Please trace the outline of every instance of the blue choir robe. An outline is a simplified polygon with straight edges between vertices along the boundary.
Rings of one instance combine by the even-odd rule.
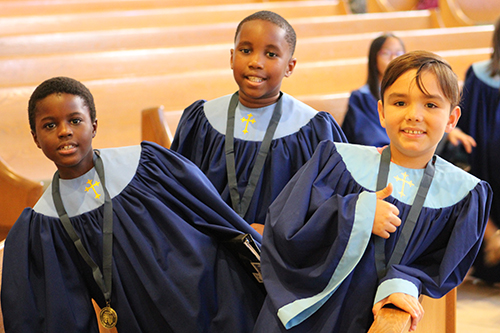
[[[436,298],[442,297],[463,280],[478,251],[488,216],[492,194],[489,185],[438,157],[435,166],[435,175],[414,230],[400,263],[389,267],[385,276],[378,282],[375,261],[374,237],[372,230],[377,198],[375,193],[380,156],[378,149],[374,147],[341,143],[323,142],[319,146],[311,160],[301,168],[270,207],[264,231],[261,264],[265,286],[268,293],[255,327],[254,332],[296,332],[313,332],[360,333],[368,330],[373,320],[372,306],[392,293],[401,292],[417,297],[421,294]],[[394,186],[392,195],[386,199],[399,209],[402,222],[406,219],[425,169],[408,169],[391,163],[388,179]],[[402,228],[400,226],[385,243],[385,254],[388,261]]]
[[[116,310],[118,317],[117,332],[251,332],[264,298],[263,292],[237,260],[219,241],[249,232],[260,243],[261,237],[226,204],[200,170],[185,158],[155,144],[144,142],[141,146],[101,149],[107,188],[113,202],[113,250],[111,307]],[[82,258],[59,220],[52,198],[50,186],[34,208],[25,209],[9,233],[5,245],[1,297],[6,332],[98,332],[98,326],[91,298],[103,308],[105,304],[103,294],[94,280],[91,269]],[[91,169],[88,173],[72,180],[60,179],[60,189],[63,202],[72,224],[89,254],[102,270],[102,221],[104,196],[95,169]]]
[[[348,109],[342,124],[342,129],[346,136],[349,143],[381,147],[389,144],[389,138],[385,130],[380,123],[378,109],[377,105],[378,101],[370,92],[368,85],[365,85],[358,90],[352,91],[348,103]]]
[[[500,229],[500,175],[498,171],[500,164],[500,80],[499,76],[491,77],[488,70],[489,60],[473,64],[468,70],[463,88],[462,115],[457,126],[475,139],[477,144],[469,158],[471,168],[470,172],[479,178],[486,180],[491,186],[495,194],[491,210],[491,217],[496,226]],[[482,252],[478,257],[475,267],[474,275],[490,282],[500,282],[500,264],[490,268],[483,263]]]
[[[247,222],[264,224],[268,207],[295,173],[312,155],[320,141],[325,140],[345,142],[345,137],[340,127],[329,113],[317,111],[289,95],[283,93],[282,115],[271,144],[268,155],[247,212],[244,218]],[[185,110],[180,120],[171,148],[194,162],[206,175],[214,185],[225,202],[232,206],[227,179],[225,149],[225,138],[228,107],[231,95],[206,102],[200,99]],[[247,108],[238,103],[235,115],[234,146],[235,166],[238,188],[241,198],[246,187],[262,141],[274,109],[274,105],[258,109]]]

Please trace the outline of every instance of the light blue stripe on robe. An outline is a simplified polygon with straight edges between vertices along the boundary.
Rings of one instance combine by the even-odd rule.
[[[343,255],[334,273],[325,289],[320,293],[311,297],[297,300],[280,308],[277,314],[284,326],[288,329],[299,324],[308,318],[326,302],[344,280],[354,269],[362,257],[364,253],[371,236],[372,229],[376,204],[376,194],[368,192],[363,192],[359,196],[356,206],[353,226],[349,240]]]

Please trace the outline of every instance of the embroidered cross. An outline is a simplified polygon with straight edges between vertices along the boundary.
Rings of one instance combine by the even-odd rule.
[[[406,180],[406,179],[408,176],[406,172],[405,172],[401,175],[403,175],[403,178],[399,178],[398,176],[393,177],[397,180],[395,181],[401,181],[403,182],[401,191],[397,193],[399,193],[401,197],[405,196],[404,191],[405,184],[407,184],[411,187],[415,185],[410,181]]]
[[[248,114],[248,118],[241,118],[241,121],[244,122],[246,121],[245,130],[244,128],[243,133],[245,133],[245,134],[249,131],[247,130],[249,122],[253,123],[251,124],[255,123],[255,119],[250,119],[254,116],[252,114]]]
[[[100,185],[100,182],[96,182],[93,184],[92,185],[92,180],[89,179],[87,183],[88,184],[91,186],[85,188],[85,192],[87,192],[91,189],[93,190],[96,196],[95,195],[95,199],[99,199],[100,195],[100,193],[99,195],[94,187]]]

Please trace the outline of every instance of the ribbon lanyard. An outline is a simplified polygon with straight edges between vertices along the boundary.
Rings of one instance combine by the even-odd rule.
[[[379,280],[384,277],[389,266],[399,263],[403,255],[413,231],[422,208],[433,178],[435,170],[436,155],[427,164],[415,198],[396,244],[395,248],[386,266],[385,263],[385,239],[375,235],[375,257],[377,272]],[[391,157],[390,146],[388,146],[382,151],[377,182],[377,192],[386,187],[388,178]]]
[[[106,303],[106,307],[101,312],[106,309],[113,312],[115,317],[113,326],[116,325],[116,313],[109,307],[112,287],[112,257],[113,235],[113,223],[112,202],[105,185],[105,178],[103,164],[98,150],[96,150],[94,156],[94,164],[104,192],[105,198],[104,206],[103,227],[103,274],[99,267],[90,256],[81,241],[71,223],[62,201],[60,192],[59,179],[60,179],[58,170],[55,172],[52,183],[52,196],[58,214],[64,228],[82,257],[93,271],[93,278],[103,293]],[[106,317],[111,314],[105,313]]]
[[[235,112],[238,101],[238,91],[231,98],[228,110],[228,114],[226,130],[225,150],[226,160],[226,164],[228,183],[233,208],[243,219],[248,209],[263,168],[274,134],[282,114],[282,101],[281,94],[275,107],[262,142],[246,188],[242,198],[240,198],[236,176],[234,150],[234,142]]]

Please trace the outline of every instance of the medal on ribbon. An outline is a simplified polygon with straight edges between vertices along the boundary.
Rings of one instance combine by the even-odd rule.
[[[116,311],[112,309],[109,305],[109,303],[107,303],[105,307],[101,309],[99,317],[101,323],[103,327],[108,328],[112,328],[116,326],[117,322],[117,315]]]

